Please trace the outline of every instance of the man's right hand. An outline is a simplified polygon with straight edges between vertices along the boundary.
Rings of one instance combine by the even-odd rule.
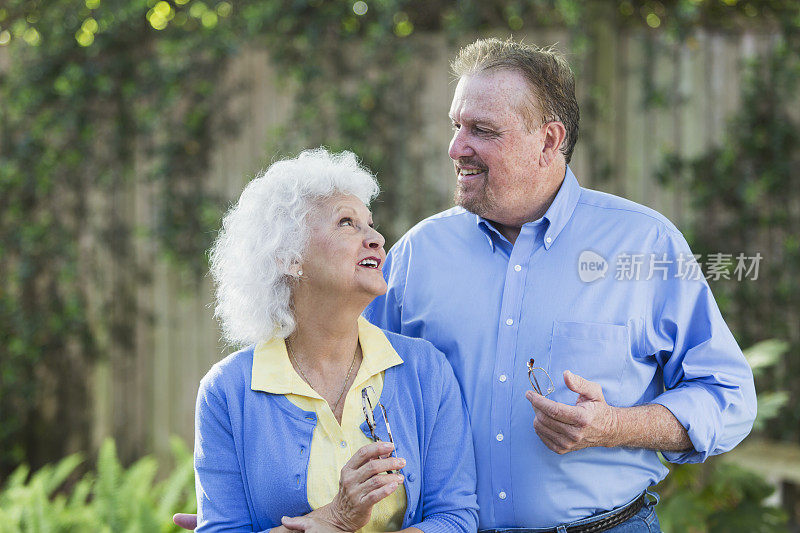
[[[386,474],[387,470],[401,470],[407,462],[403,459],[389,456],[394,446],[387,442],[376,442],[364,446],[355,453],[342,469],[340,477],[339,491],[331,503],[313,512],[313,516],[323,511],[323,517],[342,531],[356,531],[367,525],[374,505],[394,492],[403,481],[402,474]]]

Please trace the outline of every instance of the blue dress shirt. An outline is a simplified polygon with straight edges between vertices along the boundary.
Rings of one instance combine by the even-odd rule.
[[[312,436],[317,423],[317,413],[299,408],[282,394],[272,394],[251,388],[254,351],[251,347],[230,355],[215,365],[201,381],[196,404],[194,464],[198,514],[197,532],[225,532],[266,531],[281,524],[281,517],[304,515],[312,510],[307,498],[307,473]],[[475,465],[466,410],[455,378],[443,355],[427,342],[386,332],[387,338],[404,363],[386,369],[380,401],[385,406],[395,444],[396,455],[407,460],[402,471],[407,500],[402,527],[414,526],[426,533],[472,533],[476,528]],[[376,416],[376,433],[384,442],[389,440],[383,416]],[[359,426],[366,436],[370,436],[366,420]]]
[[[601,385],[608,404],[624,407],[656,402],[670,410],[687,430],[695,449],[684,453],[664,453],[672,462],[697,462],[732,448],[749,433],[755,416],[756,400],[751,370],[719,311],[704,277],[693,275],[690,249],[680,232],[661,214],[625,199],[580,187],[569,168],[555,200],[541,219],[525,224],[513,246],[488,221],[457,207],[419,222],[392,247],[383,268],[390,290],[369,306],[364,316],[382,328],[429,340],[447,355],[459,382],[470,414],[478,471],[479,528],[551,527],[623,505],[667,474],[655,451],[627,448],[589,448],[560,455],[546,448],[533,429],[533,409],[523,394],[530,389],[526,364],[531,357],[552,376],[556,389],[548,398],[572,405],[578,396],[564,386],[562,372],[567,369]]]

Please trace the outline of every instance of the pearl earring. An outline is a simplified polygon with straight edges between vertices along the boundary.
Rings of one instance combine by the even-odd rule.
[[[298,273],[297,271],[298,276],[302,276],[303,275],[303,271],[302,270],[298,270]]]

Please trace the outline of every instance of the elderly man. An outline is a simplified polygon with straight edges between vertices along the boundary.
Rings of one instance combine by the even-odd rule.
[[[367,308],[366,317],[388,330],[429,340],[447,355],[462,388],[470,415],[477,462],[480,530],[495,531],[547,528],[553,531],[660,531],[648,488],[667,475],[656,451],[674,463],[698,462],[734,447],[751,431],[756,405],[752,373],[720,313],[683,236],[666,218],[651,209],[614,196],[582,188],[568,165],[577,139],[579,115],[571,69],[559,54],[512,41],[480,40],[462,49],[452,65],[458,81],[450,112],[454,132],[449,149],[457,180],[456,207],[421,221],[394,245],[383,268],[390,290]]]

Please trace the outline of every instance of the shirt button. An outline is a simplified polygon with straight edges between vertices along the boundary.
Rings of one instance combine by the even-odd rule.
[[[498,495],[498,497],[502,500],[506,499],[507,496],[506,493],[501,491]]]
[[[340,443],[340,447],[342,448],[346,448],[347,446],[347,445],[346,441],[342,440]]]
[[[503,440],[504,437],[502,433],[498,433],[496,436],[496,440],[499,442]]]
[[[546,243],[550,244],[552,242],[552,238],[550,237],[548,237],[545,239]]]
[[[521,265],[515,265],[514,268],[515,271],[520,272],[522,268]]]
[[[507,376],[505,374],[501,374],[498,379],[499,379],[500,382],[505,382],[507,380]]]
[[[506,320],[506,324],[510,326],[513,325],[514,322],[513,319],[509,318]]]

